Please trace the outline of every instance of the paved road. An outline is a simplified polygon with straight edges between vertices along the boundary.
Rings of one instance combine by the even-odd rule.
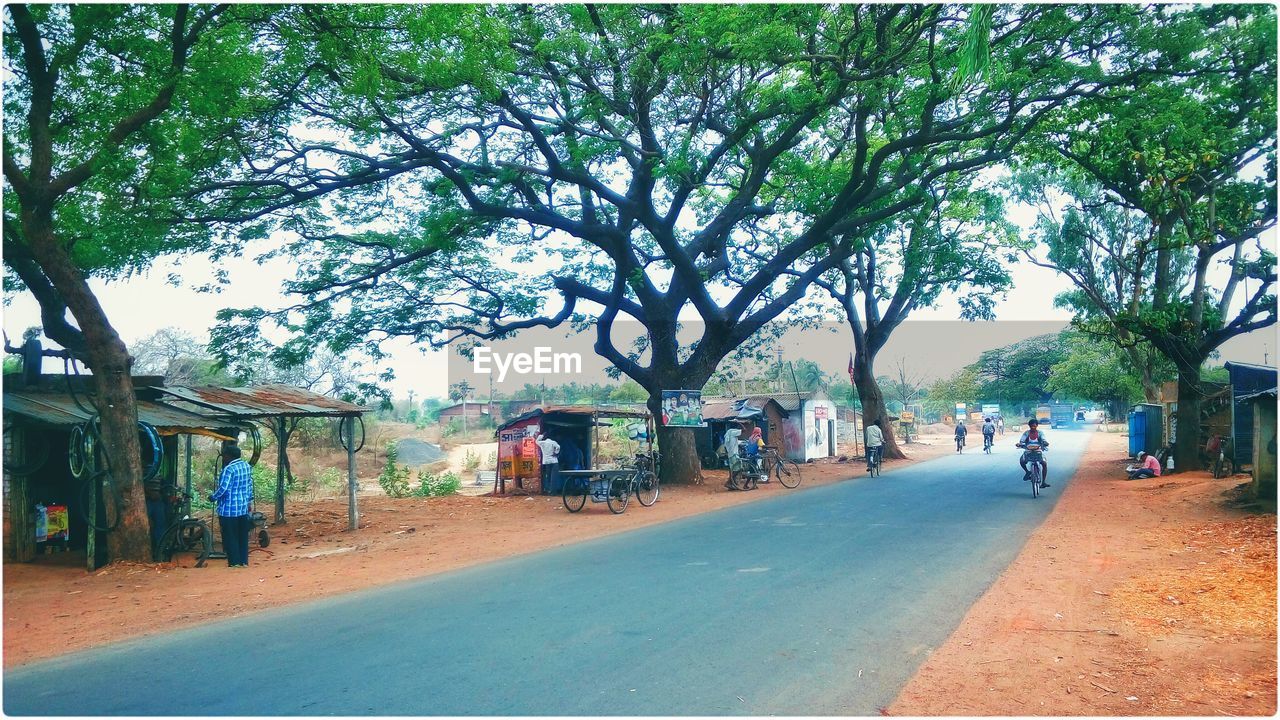
[[[882,477],[789,492],[775,498],[574,546],[178,632],[165,638],[126,642],[5,673],[3,711],[15,715],[872,715],[890,701],[927,655],[950,634],[971,605],[1010,562],[1055,503],[1087,440],[1087,434],[1056,432],[1051,456],[1053,489],[1034,501],[1018,469],[1009,434],[991,457],[972,447],[963,454],[890,471]]]

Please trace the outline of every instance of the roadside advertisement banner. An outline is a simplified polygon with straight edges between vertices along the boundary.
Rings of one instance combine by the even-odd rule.
[[[701,390],[664,390],[662,400],[662,424],[669,427],[705,427],[701,412]]]

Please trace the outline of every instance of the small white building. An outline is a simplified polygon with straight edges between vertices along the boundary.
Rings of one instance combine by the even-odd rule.
[[[768,400],[774,400],[787,414],[781,423],[782,443],[772,436],[768,442],[785,448],[787,456],[799,462],[829,457],[839,456],[841,421],[835,404],[824,392],[790,392],[755,394],[735,397],[734,399],[746,399],[752,406],[763,407]]]

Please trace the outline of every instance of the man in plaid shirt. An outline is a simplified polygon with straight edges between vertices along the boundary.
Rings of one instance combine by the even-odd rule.
[[[237,445],[228,444],[223,447],[222,454],[225,466],[221,474],[216,491],[210,496],[210,500],[216,504],[224,550],[230,567],[248,567],[248,538],[252,525],[249,514],[253,490],[250,464],[241,459],[241,450]]]

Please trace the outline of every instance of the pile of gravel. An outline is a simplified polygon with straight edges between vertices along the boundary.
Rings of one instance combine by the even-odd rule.
[[[397,446],[399,464],[414,467],[430,463],[444,458],[444,453],[440,447],[431,443],[411,438],[406,438],[398,441]]]

